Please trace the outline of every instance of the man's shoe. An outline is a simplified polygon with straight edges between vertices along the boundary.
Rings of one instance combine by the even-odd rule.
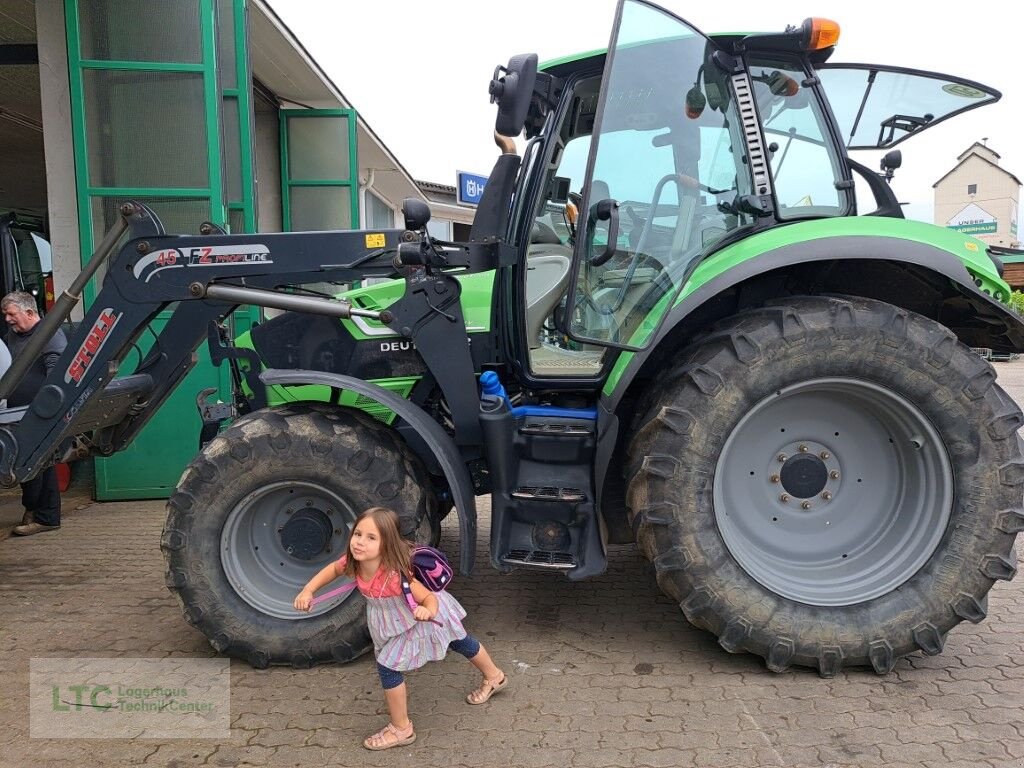
[[[26,510],[22,518],[21,524],[22,526],[31,524],[34,520],[34,512]]]
[[[35,522],[14,527],[12,533],[19,536],[27,536],[36,534],[41,532],[59,529],[61,525],[47,525]]]

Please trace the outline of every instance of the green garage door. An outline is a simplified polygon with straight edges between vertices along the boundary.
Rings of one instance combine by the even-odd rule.
[[[206,219],[238,230],[255,231],[251,166],[250,78],[245,52],[245,0],[132,0],[130,12],[122,0],[65,0],[81,251],[84,260],[116,218],[119,204],[129,198],[143,201],[155,210],[169,232],[195,232]],[[197,365],[127,451],[96,462],[96,496],[102,500],[167,497],[197,450],[200,424],[194,395],[204,387],[217,387],[225,400],[229,397],[228,372],[212,366],[203,348]],[[144,334],[138,348],[123,361],[122,370],[128,372],[147,349],[153,335]],[[154,320],[154,332],[167,322],[169,313]],[[86,302],[96,295],[95,283],[86,289]]]

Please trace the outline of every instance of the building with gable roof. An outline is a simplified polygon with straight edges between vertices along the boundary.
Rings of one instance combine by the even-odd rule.
[[[934,183],[934,223],[971,235],[991,245],[1017,249],[1020,245],[1018,229],[1020,179],[999,165],[1000,155],[982,142],[975,142],[957,158],[957,165]]]

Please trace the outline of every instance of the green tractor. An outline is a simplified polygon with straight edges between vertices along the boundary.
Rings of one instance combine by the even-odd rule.
[[[883,675],[909,652],[939,653],[953,625],[984,620],[990,587],[1015,574],[1014,538],[1024,527],[1020,411],[972,347],[1024,352],[1024,323],[1005,306],[1010,291],[984,244],[951,230],[905,220],[888,182],[900,158],[891,150],[879,174],[850,159],[849,148],[887,149],[954,114],[998,100],[998,91],[960,78],[896,68],[828,63],[838,38],[837,25],[817,19],[775,34],[709,36],[642,0],[622,0],[609,50],[538,66],[536,56],[515,56],[490,82],[501,154],[486,187],[468,243],[440,242],[426,234],[427,207],[406,201],[404,230],[250,235],[169,236],[143,204],[124,208],[129,237],[53,379],[19,421],[0,431],[0,472],[10,483],[61,457],[122,449],[188,368],[187,356],[209,332],[211,352],[235,370],[237,402],[222,407],[199,401],[212,438],[180,479],[162,537],[168,585],[215,648],[259,666],[351,660],[371,647],[358,591],[297,614],[291,600],[312,574],[341,554],[356,513],[376,503],[396,508],[409,538],[436,542],[444,515],[458,515],[461,571],[471,572],[476,542],[476,495],[491,494],[490,563],[497,570],[548,569],[576,581],[605,571],[607,545],[635,541],[656,570],[658,584],[693,624],[715,634],[725,651],[757,653],[774,672],[799,664],[831,677],[847,666],[870,666]],[[155,312],[175,301],[180,307],[135,374],[111,379],[110,371]],[[243,302],[288,310],[226,346],[211,327]],[[391,278],[330,299],[280,287],[366,277]],[[857,200],[855,178],[874,200]],[[522,158],[511,139],[526,132]]]

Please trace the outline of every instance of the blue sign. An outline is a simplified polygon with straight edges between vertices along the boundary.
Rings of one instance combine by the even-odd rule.
[[[457,202],[461,204],[478,205],[481,198],[488,179],[488,177],[460,171],[457,171]]]

